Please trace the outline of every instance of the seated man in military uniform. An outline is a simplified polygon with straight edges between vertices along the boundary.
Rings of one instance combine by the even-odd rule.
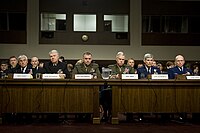
[[[70,76],[69,72],[67,68],[66,63],[62,62],[59,61],[59,54],[57,50],[52,50],[49,52],[50,60],[50,61],[45,63],[43,67],[45,69],[45,73],[54,74],[65,74],[66,78],[69,78]]]
[[[175,58],[175,66],[169,69],[168,70],[169,79],[184,78],[185,78],[186,75],[193,75],[192,70],[187,68],[186,68],[185,64],[185,60],[184,56],[179,54],[179,56],[178,54]],[[179,114],[179,121],[183,121],[184,122],[187,118],[187,113],[182,112],[182,113]],[[197,118],[197,115],[199,119],[199,113],[197,113],[192,115],[195,116],[195,114]]]
[[[93,58],[92,60],[92,53],[88,52],[84,52],[86,53],[83,53],[82,60],[80,62],[76,63],[74,68],[72,72],[72,76],[73,80],[75,78],[75,74],[89,74],[93,75],[93,79],[101,78],[101,74],[99,69],[99,65],[95,63],[92,62]],[[91,119],[91,114],[78,114],[78,120],[81,121],[87,121]]]
[[[135,72],[134,68],[130,66],[125,64],[125,56],[123,52],[118,52],[116,56],[116,64],[111,65],[107,66],[111,69],[112,73],[111,71],[111,78],[121,78],[121,74],[134,74]]]
[[[155,74],[159,74],[161,73],[159,68],[154,66],[153,65],[154,58],[152,54],[148,53],[144,55],[144,60],[143,58],[144,65],[141,67],[137,69],[138,77],[141,79],[145,78],[149,78],[148,75]]]
[[[183,56],[184,55],[177,55],[175,58],[175,67],[171,68],[168,70],[169,78],[172,79],[176,78],[177,75],[192,75],[193,74],[191,69],[189,69],[184,66],[185,62],[185,60]]]
[[[72,72],[72,78],[75,78],[75,74],[92,74],[94,79],[101,78],[101,74],[99,69],[99,65],[95,63],[92,62],[92,54],[89,52],[85,52],[83,55],[82,62],[75,65],[75,66]]]
[[[134,74],[135,72],[134,68],[130,66],[125,64],[125,56],[123,52],[118,52],[116,56],[116,64],[109,65],[108,68],[112,69],[111,70],[111,77],[109,78],[115,79],[119,79],[121,78],[121,74]],[[112,100],[112,95],[111,86],[109,86],[106,84],[102,87],[101,92],[100,99],[100,103],[103,107],[104,112],[102,120],[104,121],[108,121],[111,116]]]
[[[143,58],[143,65],[141,67],[137,68],[138,78],[141,79],[150,79],[152,74],[159,74],[161,73],[159,68],[155,66],[154,60],[154,56],[152,54],[148,53],[146,53]],[[144,117],[143,119],[143,113],[139,113],[138,118],[139,116],[138,121],[143,121]]]

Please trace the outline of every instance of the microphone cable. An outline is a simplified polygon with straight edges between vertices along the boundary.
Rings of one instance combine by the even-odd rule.
[[[148,81],[148,85],[149,87],[148,88],[153,91],[155,97],[155,101],[153,107],[154,112],[156,112],[156,107],[158,104],[158,97],[155,89],[152,85],[151,83],[152,83],[149,77],[148,79],[147,77]]]
[[[62,109],[64,113],[66,109],[65,107],[65,103],[64,105],[66,96],[66,90],[68,86],[68,81],[69,80],[65,79],[65,85],[63,89],[64,89],[63,92],[63,98]],[[67,120],[67,114],[63,113],[65,114],[64,117],[64,121],[63,119],[62,124],[66,125],[64,124],[68,125],[71,125],[71,122]]]

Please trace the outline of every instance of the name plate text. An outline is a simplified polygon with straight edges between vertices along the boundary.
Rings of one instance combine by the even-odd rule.
[[[13,75],[13,79],[33,79],[33,76],[30,74],[24,74],[14,73]]]
[[[151,77],[153,79],[168,79],[168,74],[152,74]]]
[[[125,79],[138,79],[138,74],[122,74],[122,77],[120,78]]]
[[[59,74],[42,74],[42,79],[62,79],[62,76]]]
[[[93,76],[90,74],[75,74],[75,79],[92,79]]]
[[[200,79],[200,76],[186,76],[186,79]]]

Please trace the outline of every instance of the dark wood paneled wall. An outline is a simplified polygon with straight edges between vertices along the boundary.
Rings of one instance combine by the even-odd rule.
[[[55,0],[57,1],[49,0],[40,0],[40,11],[45,12],[59,12],[72,13],[70,12],[77,13],[98,13],[111,13],[109,14],[118,13],[129,13],[129,9],[130,1],[128,0],[122,0],[124,1],[118,0]]]
[[[20,12],[26,12],[27,10],[27,0],[1,0],[0,9],[0,11],[12,11],[17,12],[15,11]]]
[[[0,31],[0,43],[5,43],[22,44],[26,44],[27,40],[27,34],[26,30],[6,30],[4,31]],[[27,0],[1,0],[0,8],[0,12],[7,13],[24,13],[25,15],[26,17],[27,10]],[[26,21],[24,22],[23,23],[23,24],[27,22]],[[28,17],[24,18],[26,19]],[[26,28],[26,25],[25,26]]]
[[[200,13],[200,1],[171,1],[153,0],[142,0],[142,14],[145,15],[199,15]]]
[[[143,16],[150,15],[159,15],[166,16],[168,15],[173,16],[177,16],[181,15],[186,16],[191,16],[200,15],[200,1],[172,1],[152,0],[142,0],[142,14]],[[142,45],[146,45],[151,46],[156,45],[163,46],[161,45],[168,46],[174,46],[172,45],[181,46],[200,46],[200,37],[199,39],[200,33],[193,33],[189,31],[188,33],[165,33],[161,32],[157,33],[142,33]]]

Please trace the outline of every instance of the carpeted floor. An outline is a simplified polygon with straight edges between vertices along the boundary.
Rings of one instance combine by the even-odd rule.
[[[200,123],[199,119],[195,119],[199,121],[195,121],[192,119],[187,119],[187,121],[180,121],[176,119],[169,119],[171,120],[165,119],[167,121],[163,121],[160,119],[155,119],[155,117],[147,117],[142,121],[138,121],[138,119],[131,119],[129,122],[124,115],[119,116],[121,120],[119,125],[113,125],[109,122],[100,122],[102,123],[98,125],[94,125],[92,124],[92,120],[90,117],[85,119],[76,118],[72,117],[74,115],[69,115],[68,120],[64,119],[64,117],[61,119],[57,119],[53,117],[58,115],[52,115],[49,119],[48,117],[44,119],[44,118],[31,117],[31,119],[30,120],[30,116],[25,114],[26,117],[24,117],[24,114],[19,114],[14,117],[13,115],[5,115],[3,121],[1,121],[0,128],[0,133],[200,133]]]
[[[26,124],[25,125],[21,124],[14,124],[0,125],[0,133],[199,133],[200,131],[200,125],[196,124],[186,123],[182,124],[174,123],[166,123],[162,124],[156,123],[121,123],[118,125],[113,125],[105,123],[101,123],[100,125],[95,125],[88,123],[81,123],[61,124],[57,124],[37,123],[33,124]]]

